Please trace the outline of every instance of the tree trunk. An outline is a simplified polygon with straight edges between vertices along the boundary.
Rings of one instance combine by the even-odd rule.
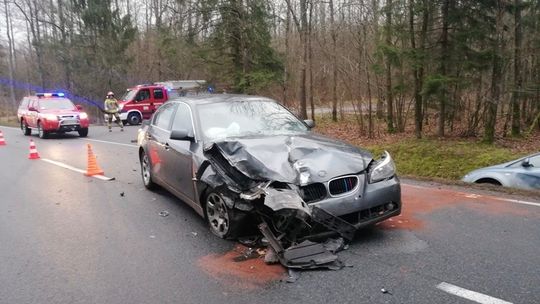
[[[442,21],[441,50],[440,74],[443,78],[443,83],[439,93],[439,111],[438,134],[439,137],[444,137],[445,133],[446,110],[447,94],[446,81],[447,83],[447,73],[448,75],[447,67],[449,56],[448,34],[449,28],[449,10],[450,0],[444,0],[442,8]]]
[[[6,25],[6,30],[8,41],[8,50],[9,48],[8,57],[8,74],[10,83],[9,88],[10,99],[11,107],[16,108],[17,104],[15,96],[14,87],[14,59],[13,61],[14,53],[14,43],[13,38],[11,34],[12,33],[11,29],[13,25],[12,23],[11,14],[9,9],[7,0],[4,0],[5,15]]]
[[[503,20],[504,8],[502,0],[497,0],[496,9],[496,26],[493,45],[492,66],[492,74],[490,96],[487,102],[487,113],[484,134],[484,141],[488,143],[493,143],[495,136],[495,131],[497,112],[501,92],[502,70],[502,59],[501,53],[503,29]]]
[[[514,0],[515,27],[514,48],[514,90],[512,96],[511,106],[512,118],[512,123],[511,132],[512,136],[520,136],[520,127],[521,123],[520,112],[520,94],[522,90],[521,56],[522,35],[521,12],[522,9],[521,6],[522,5],[521,0]]]
[[[311,111],[311,118],[314,122],[316,120],[315,115],[314,95],[313,84],[313,54],[312,39],[313,41],[312,32],[313,7],[313,2],[310,2],[309,14],[308,31],[308,44],[309,52],[308,50],[309,72],[309,100]]]
[[[282,99],[284,105],[289,106],[288,103],[288,72],[289,74],[288,67],[289,50],[290,30],[290,24],[291,14],[289,10],[287,10],[287,14],[285,22],[285,51],[284,58],[283,81],[283,95]]]
[[[390,134],[395,132],[393,112],[394,112],[393,104],[392,69],[392,63],[389,55],[387,53],[386,60],[386,88],[387,110],[387,130]],[[386,13],[386,20],[385,41],[388,48],[392,45],[391,37],[392,31],[392,18],[393,0],[387,0]]]
[[[338,104],[337,95],[337,77],[338,73],[337,68],[337,32],[335,24],[335,19],[334,2],[333,0],[329,0],[330,17],[330,21],[332,45],[332,70],[333,74],[332,83],[332,119],[335,123],[337,120],[337,102]]]
[[[307,59],[308,55],[307,48],[308,50],[307,43],[307,0],[300,0],[300,8],[301,22],[300,35],[302,42],[302,52],[301,75],[300,98],[300,119],[307,119],[307,96],[306,92],[307,68]]]

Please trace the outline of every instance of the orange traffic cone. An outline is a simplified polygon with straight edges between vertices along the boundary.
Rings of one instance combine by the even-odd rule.
[[[6,145],[5,139],[4,138],[3,133],[0,129],[0,146],[5,145]]]
[[[39,159],[40,157],[36,148],[34,141],[31,138],[30,140],[30,148],[29,159]]]
[[[103,175],[104,173],[102,169],[98,166],[97,161],[95,155],[94,155],[90,144],[87,144],[88,148],[88,160],[87,171],[85,174],[86,176]]]

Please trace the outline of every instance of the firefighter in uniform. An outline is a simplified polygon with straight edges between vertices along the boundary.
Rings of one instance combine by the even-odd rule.
[[[121,131],[124,131],[123,126],[123,124],[118,113],[120,109],[119,110],[119,105],[117,100],[114,97],[114,93],[112,92],[108,92],[104,103],[105,113],[106,111],[108,117],[107,122],[108,127],[110,133],[112,130],[112,119],[114,115],[115,119],[115,120],[117,124],[121,127]]]

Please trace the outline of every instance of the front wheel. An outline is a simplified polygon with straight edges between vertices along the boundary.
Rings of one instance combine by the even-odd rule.
[[[221,238],[228,239],[234,238],[238,236],[240,226],[243,221],[244,215],[240,210],[232,209],[227,206],[222,196],[223,194],[213,191],[212,191],[206,196],[205,203],[205,213],[207,222],[212,233]]]
[[[38,134],[39,138],[44,139],[48,137],[48,132],[44,130],[43,129],[41,123],[42,122],[38,122],[37,126],[38,130]]]
[[[88,134],[89,129],[87,128],[82,128],[78,130],[78,133],[80,137],[86,137]]]
[[[137,125],[141,123],[141,116],[137,113],[130,113],[127,120],[130,125]]]
[[[151,165],[150,160],[148,156],[145,152],[142,152],[142,155],[140,160],[141,166],[141,172],[143,183],[146,188],[150,190],[152,190],[156,188],[156,184],[153,182]]]
[[[20,126],[22,131],[25,136],[27,136],[31,135],[31,130],[28,126],[24,120],[21,120]]]

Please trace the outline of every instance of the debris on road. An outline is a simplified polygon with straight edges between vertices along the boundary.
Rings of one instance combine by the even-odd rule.
[[[167,217],[169,214],[169,212],[165,210],[162,211],[158,213],[158,214],[163,217]]]
[[[199,234],[196,232],[191,232],[191,233],[193,236],[197,236]]]
[[[124,197],[125,195],[124,191],[123,193],[122,191],[120,194],[121,197]]]
[[[242,254],[238,256],[233,259],[236,262],[240,262],[245,261],[249,259],[253,259],[261,257],[261,254],[254,248],[249,248],[243,252],[242,253]]]
[[[296,282],[299,278],[300,276],[300,272],[297,271],[289,268],[288,271],[288,278],[286,280],[287,283],[292,283]]]

